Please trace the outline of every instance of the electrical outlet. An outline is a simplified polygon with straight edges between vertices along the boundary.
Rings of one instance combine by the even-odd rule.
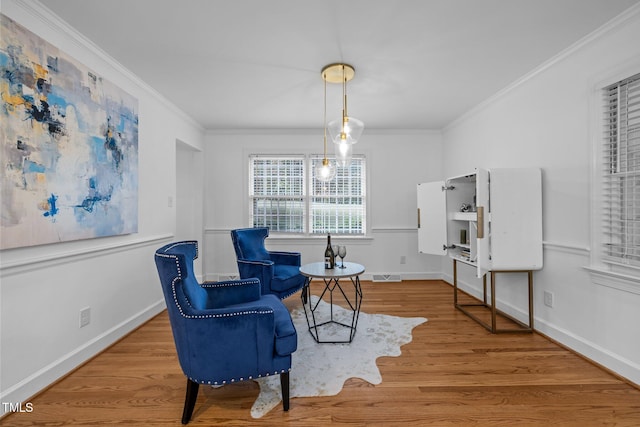
[[[400,258],[400,264],[406,264],[406,256],[404,255],[403,254]]]
[[[90,324],[91,316],[91,311],[90,307],[89,307],[82,309],[80,312],[80,318],[79,316],[80,322],[79,327],[81,328],[86,326]]]
[[[544,304],[549,307],[553,307],[554,299],[554,295],[553,293],[548,291],[544,291]]]

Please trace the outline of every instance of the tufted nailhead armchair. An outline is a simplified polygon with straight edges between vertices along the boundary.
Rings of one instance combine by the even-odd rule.
[[[252,228],[236,229],[231,231],[232,242],[236,253],[238,269],[241,278],[258,277],[261,282],[263,294],[273,294],[283,299],[293,294],[305,286],[305,277],[300,274],[299,269],[301,262],[301,254],[297,252],[269,251],[265,248],[265,240],[269,233],[269,229],[265,227]]]
[[[297,349],[297,334],[288,311],[281,301],[273,295],[262,295],[260,280],[256,278],[218,282],[198,283],[193,270],[193,261],[198,255],[197,241],[184,241],[167,244],[155,251],[155,260],[166,303],[180,365],[187,378],[187,386],[182,423],[187,424],[191,419],[200,384],[219,385],[273,375],[280,375],[284,411],[289,410],[289,376],[292,354]]]

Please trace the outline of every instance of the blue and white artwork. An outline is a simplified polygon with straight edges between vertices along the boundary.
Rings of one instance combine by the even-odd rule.
[[[138,100],[6,16],[0,14],[0,145],[1,210],[0,249],[4,249],[107,236],[136,233],[138,225]]]

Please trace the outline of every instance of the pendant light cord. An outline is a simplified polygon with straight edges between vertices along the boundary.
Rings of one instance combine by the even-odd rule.
[[[327,79],[326,72],[323,76],[324,84],[324,111],[323,116],[324,138],[324,151],[323,164],[326,163],[327,157],[327,132],[326,107],[327,102],[326,100],[327,98],[326,93],[327,83]]]
[[[343,74],[343,79],[342,77],[343,83],[343,132],[344,130],[344,125],[345,119],[347,116],[347,102],[346,85],[347,79],[346,81],[345,72],[345,67],[343,64],[342,68]]]

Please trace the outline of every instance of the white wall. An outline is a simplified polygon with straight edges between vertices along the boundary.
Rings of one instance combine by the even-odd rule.
[[[442,146],[440,133],[427,131],[385,132],[365,129],[365,133],[354,149],[354,154],[366,154],[369,192],[369,215],[367,221],[372,233],[365,239],[332,239],[346,244],[348,248],[347,260],[362,263],[366,268],[365,278],[370,278],[372,274],[401,274],[405,279],[440,278],[440,258],[417,254],[417,218],[416,185],[421,182],[442,178]],[[232,228],[248,227],[248,155],[270,153],[311,153],[322,154],[323,145],[322,130],[314,131],[208,132],[205,153],[205,249],[206,253],[205,268],[208,279],[214,280],[222,276],[237,275],[236,261],[229,232]],[[327,238],[323,236],[318,238],[296,239],[270,237],[267,241],[270,249],[301,251],[303,264],[321,260]],[[406,264],[400,264],[400,256],[406,256]]]
[[[204,255],[202,246],[204,207],[203,152],[178,140],[176,147],[176,198],[174,202],[176,210],[176,228],[174,240],[178,241],[189,240],[199,240],[199,255],[194,264],[194,271],[199,280],[203,277],[202,268]]]
[[[237,273],[229,229],[247,226],[247,156],[251,153],[282,152],[318,153],[322,147],[321,132],[264,131],[210,132],[205,136],[196,124],[77,33],[36,5],[16,0],[3,0],[1,11],[139,98],[139,135],[139,234],[2,251],[0,255],[0,401],[17,402],[27,399],[158,312],[164,307],[153,260],[153,251],[168,240],[193,234],[200,242],[203,267],[208,280]],[[596,285],[583,267],[590,262],[590,216],[591,110],[596,83],[625,68],[639,70],[640,17],[636,14],[556,59],[446,128],[444,132],[384,132],[367,129],[356,149],[367,155],[370,193],[369,239],[344,241],[350,247],[347,259],[365,263],[368,275],[379,273],[401,274],[406,279],[452,277],[449,260],[417,254],[416,205],[416,184],[472,171],[475,167],[537,166],[543,168],[545,268],[535,274],[535,328],[640,384],[640,343],[633,334],[640,323],[640,294]],[[184,188],[185,180],[176,180],[176,170],[194,163],[204,170],[204,215],[188,219],[204,226],[204,235],[199,235],[198,226],[176,228],[177,203],[176,188]],[[325,239],[273,239],[268,243],[275,249],[301,250],[304,263],[320,259]],[[522,279],[506,279],[498,285],[501,306],[521,317],[525,306]],[[78,329],[79,310],[89,305],[93,312],[91,325]],[[477,294],[479,282],[461,272],[462,284]],[[549,308],[541,303],[544,289],[555,293],[555,307]],[[176,152],[184,144],[195,149]],[[407,256],[407,264],[399,264],[401,255]]]
[[[476,167],[541,167],[543,172],[543,199],[544,269],[534,274],[535,322],[536,329],[639,384],[640,380],[640,342],[637,333],[640,322],[640,283],[626,291],[594,284],[590,275],[584,268],[590,264],[591,238],[591,186],[592,140],[600,137],[599,83],[614,76],[631,75],[640,71],[640,8],[636,7],[622,19],[617,20],[558,56],[460,119],[444,130],[445,176],[452,176],[471,171]],[[504,309],[522,317],[526,304],[524,279],[502,276],[496,293]],[[466,274],[461,279],[471,291],[479,295],[480,283]],[[554,293],[554,305],[551,309],[543,304],[543,291]],[[445,277],[451,279],[451,262],[443,263]]]
[[[168,198],[176,199],[176,141],[180,140],[202,151],[204,139],[204,131],[142,82],[109,58],[98,48],[35,3],[2,0],[2,12],[139,99],[139,233],[131,235],[80,241],[1,251],[0,269],[0,401],[5,402],[23,402],[35,393],[65,374],[162,310],[164,303],[153,259],[154,250],[172,238],[176,229],[175,203],[169,208]],[[91,307],[91,324],[79,329],[79,310]]]

